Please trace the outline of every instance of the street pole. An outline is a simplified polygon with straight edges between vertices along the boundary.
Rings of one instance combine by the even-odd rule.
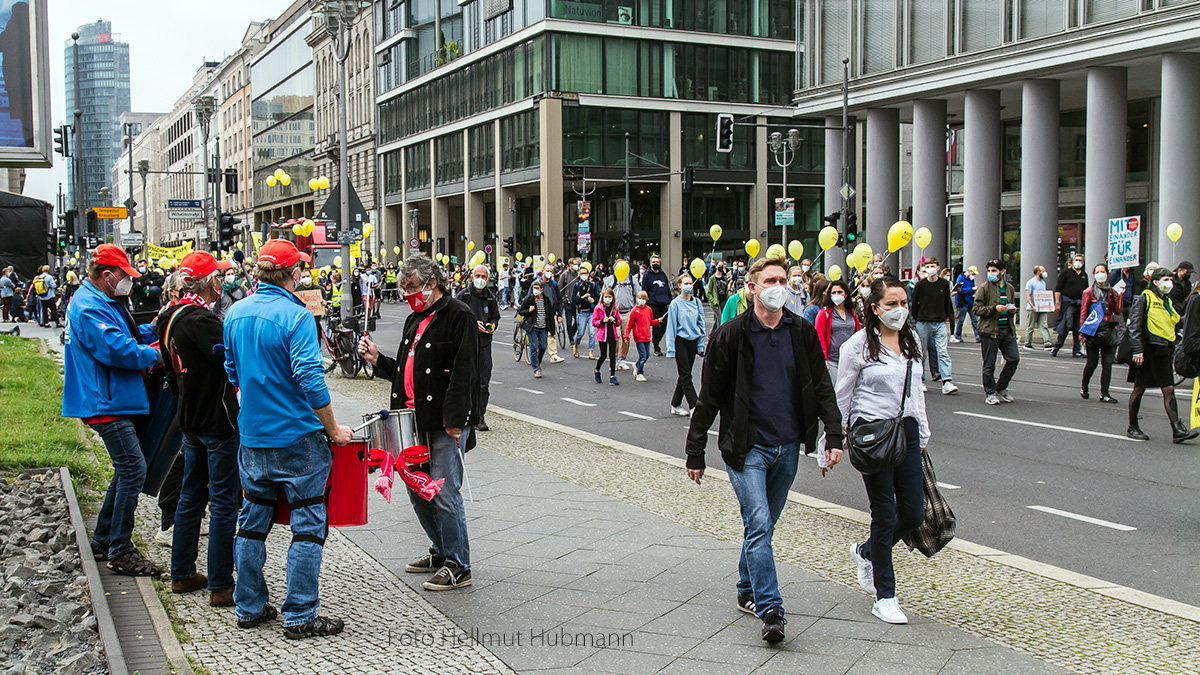
[[[87,205],[84,171],[84,154],[82,144],[82,117],[79,54],[78,33],[74,31],[71,36],[73,41],[73,55],[74,123],[73,134],[75,138],[74,161],[75,177],[75,202],[77,243],[82,250],[86,250],[88,244],[84,238],[87,220],[84,211]]]
[[[147,204],[147,210],[143,212],[143,220],[142,241],[143,251],[144,253],[149,242],[148,219],[149,203],[147,197],[147,179],[149,171],[149,160],[143,159],[138,162],[138,168],[143,184],[143,202]]]
[[[346,21],[339,13],[336,24],[336,31],[332,37],[334,55],[339,64],[338,83],[339,149],[338,167],[341,204],[340,205],[340,233],[351,233],[349,206],[349,189],[347,146],[347,68],[346,64],[348,49],[345,38]],[[352,300],[352,285],[349,237],[342,239],[341,251],[343,288],[342,295],[345,300]],[[349,323],[353,316],[353,302],[344,301],[340,304],[343,323]],[[436,11],[434,16],[440,16],[440,11]]]
[[[136,202],[133,198],[133,172],[134,168],[133,155],[134,146],[133,145],[134,138],[133,133],[133,123],[126,123],[125,127],[128,136],[129,170],[128,185],[127,216],[129,223],[129,231],[134,232],[135,212],[135,208]]]
[[[849,150],[848,93],[848,58],[843,58],[843,90],[842,119],[842,145],[843,149],[842,164],[842,186],[849,186]],[[842,201],[841,222],[842,226],[848,226],[849,202],[848,192],[844,192]]]
[[[204,186],[202,208],[204,230],[206,237],[205,241],[210,243],[212,230],[210,220],[209,196],[210,184],[209,179],[210,159],[208,151],[208,147],[212,117],[215,111],[215,98],[210,95],[197,96],[193,101],[194,112],[201,127],[203,139],[202,157],[203,163],[203,182]],[[197,250],[201,247],[197,245]]]
[[[630,134],[626,131],[625,136],[624,187],[624,241],[628,243],[631,228],[630,217],[631,210],[630,205],[629,161],[630,157],[629,142],[630,144]],[[632,251],[625,251],[625,256],[632,257]]]

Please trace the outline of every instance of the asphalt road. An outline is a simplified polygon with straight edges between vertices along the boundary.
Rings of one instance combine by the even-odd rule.
[[[1141,425],[1152,440],[1138,443],[1126,438],[1128,392],[1125,366],[1114,366],[1113,393],[1120,404],[1099,403],[1099,371],[1094,377],[1091,400],[1082,400],[1078,392],[1084,360],[1021,349],[1021,365],[1009,390],[1017,402],[990,407],[984,404],[979,347],[970,340],[950,347],[958,394],[946,396],[931,382],[926,402],[933,436],[929,448],[946,496],[958,518],[958,535],[963,539],[1194,605],[1200,605],[1200,585],[1196,581],[1200,553],[1200,439],[1174,446],[1159,393],[1147,393],[1143,401]],[[511,311],[506,311],[493,345],[492,404],[681,458],[689,420],[669,414],[676,369],[673,361],[653,356],[645,369],[649,382],[635,382],[631,371],[619,371],[620,386],[604,385],[593,382],[591,360],[572,358],[569,347],[561,353],[568,361],[543,366],[544,378],[534,380],[530,366],[513,360]],[[793,489],[834,503],[867,511],[868,504],[860,476],[846,463],[822,478],[813,458],[804,458]],[[374,337],[389,354],[397,348],[407,307],[386,304]],[[715,443],[715,424],[706,457],[711,470],[725,470]],[[1191,387],[1177,395],[1182,415],[1188,414]],[[700,384],[702,360],[697,360],[694,377]]]

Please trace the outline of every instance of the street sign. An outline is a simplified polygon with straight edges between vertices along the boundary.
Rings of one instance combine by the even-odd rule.
[[[122,234],[120,239],[122,248],[130,248],[142,246],[142,236],[140,232],[126,232]]]
[[[485,246],[485,253],[489,255],[493,252],[493,248],[490,244]]]
[[[795,198],[775,198],[775,212],[774,210],[775,225],[779,227],[794,227],[795,223],[794,209],[795,205]]]
[[[94,207],[93,210],[98,219],[116,219],[120,220],[128,218],[127,208],[123,207]]]
[[[420,245],[419,238],[414,237],[409,240],[408,244],[410,249],[419,249]]]
[[[168,200],[168,209],[202,209],[202,200]]]
[[[203,218],[203,211],[196,209],[172,209],[168,211],[168,220],[193,220]]]
[[[337,231],[337,244],[344,246],[349,246],[354,244],[357,240],[355,233],[351,231]]]
[[[853,187],[848,184],[842,186],[839,192],[843,199],[848,200],[852,198],[856,193]]]

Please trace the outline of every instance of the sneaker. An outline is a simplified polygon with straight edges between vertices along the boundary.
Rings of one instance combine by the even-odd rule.
[[[445,557],[430,552],[424,556],[410,563],[405,566],[405,572],[412,573],[431,573],[436,571],[445,565]]]
[[[902,611],[896,598],[895,597],[876,600],[872,609],[872,614],[883,621],[890,624],[908,624],[907,616]]]
[[[932,381],[937,382],[938,382],[942,380],[940,373],[936,373],[932,375]]]
[[[679,416],[689,416],[689,410],[680,406],[671,406],[671,414]]]
[[[455,564],[448,561],[437,572],[437,573],[423,584],[424,589],[432,591],[450,590],[467,586],[472,584],[471,570],[463,570]]]
[[[949,340],[950,342],[955,344],[964,342],[963,341],[961,337],[954,336],[951,336]]]
[[[556,355],[550,359],[550,363],[558,363],[563,362],[566,360],[560,356]]]
[[[1107,394],[1103,394],[1100,398],[1099,401],[1103,403],[1114,404],[1118,403],[1117,399]]]
[[[344,628],[343,619],[318,616],[310,622],[292,627],[285,627],[284,632],[285,638],[294,640],[312,637],[338,635]]]
[[[239,619],[237,623],[238,628],[249,629],[275,619],[278,615],[277,609],[269,603],[266,603],[262,612],[256,619],[244,620]]]
[[[171,547],[173,543],[173,525],[166,529],[157,531],[154,537],[155,543],[167,547]]]
[[[989,405],[997,405],[1001,402],[999,398],[996,394],[988,394],[985,399],[985,403]]]
[[[534,371],[534,377],[538,379],[542,378],[543,376],[542,371],[540,368]]]
[[[1024,347],[1022,348],[1029,350],[1035,350],[1035,347],[1031,344],[1026,344],[1022,346]]]
[[[764,612],[762,619],[763,623],[762,632],[762,639],[770,643],[777,643],[783,640],[785,636],[785,630],[786,620],[779,608],[773,608]]]
[[[1043,348],[1044,351],[1048,351],[1053,352],[1054,350],[1053,346],[1049,345],[1044,345]]]
[[[610,379],[610,385],[616,386],[620,384],[616,376],[611,376]]]
[[[626,370],[630,370],[630,366],[627,361],[622,360],[618,362],[616,369],[622,371]]]
[[[635,380],[639,382],[645,382],[648,380],[647,379],[643,374],[639,373],[635,376]]]
[[[873,563],[859,554],[859,545],[855,543],[851,545],[850,550],[852,557],[857,566],[857,577],[859,585],[864,591],[873,596],[875,595],[876,591],[873,579]]]
[[[1015,398],[1010,395],[1007,390],[1000,390],[996,393],[1001,402],[1006,403],[1011,403],[1015,401]]]
[[[755,616],[757,616],[752,595],[745,595],[739,594],[737,598],[737,607],[739,611]]]
[[[947,380],[943,383],[942,392],[944,395],[953,394],[958,391],[958,387],[951,382],[953,381]]]
[[[594,378],[596,383],[601,383],[602,379],[599,370],[594,370]]]

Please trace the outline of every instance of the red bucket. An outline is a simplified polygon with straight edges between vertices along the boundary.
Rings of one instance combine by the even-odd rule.
[[[362,526],[367,524],[368,480],[368,450],[366,441],[356,439],[345,445],[331,444],[333,454],[331,471],[325,494],[327,510],[328,525],[332,527]],[[284,491],[280,488],[274,520],[276,524],[290,525],[290,506]]]

